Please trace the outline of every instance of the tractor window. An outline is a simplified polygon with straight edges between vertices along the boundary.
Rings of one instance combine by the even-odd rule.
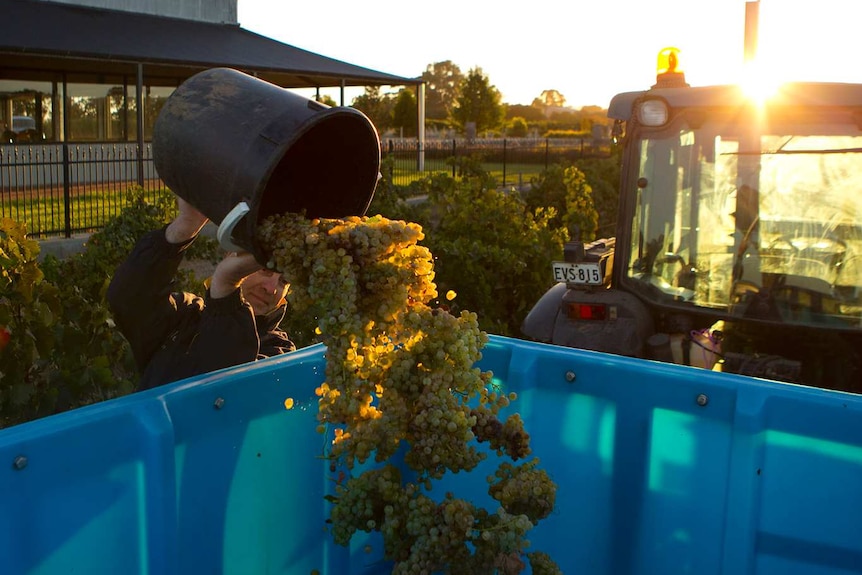
[[[632,256],[631,270],[636,275],[648,281],[665,293],[688,299],[692,295],[687,293],[686,286],[680,282],[679,272],[692,255],[693,244],[692,223],[697,211],[692,202],[695,178],[699,177],[698,155],[694,132],[685,131],[668,138],[644,140],[641,152],[636,208],[633,227],[631,252]]]
[[[862,193],[862,136],[855,122],[800,122],[790,118],[771,122],[767,130],[740,119],[720,118],[700,122],[693,129],[680,120],[673,129],[652,133],[640,140],[636,195],[631,215],[631,239],[627,275],[637,290],[658,303],[714,310],[718,315],[862,329]]]

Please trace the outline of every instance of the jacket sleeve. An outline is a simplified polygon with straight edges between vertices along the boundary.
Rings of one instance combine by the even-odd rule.
[[[257,360],[260,344],[255,319],[251,306],[241,296],[239,288],[226,297],[213,299],[208,290],[205,297],[205,305],[201,315],[197,333],[188,351],[190,358],[196,365],[198,374]]]
[[[118,267],[108,289],[107,298],[117,326],[129,342],[139,369],[143,374],[144,388],[252,361],[258,358],[261,344],[252,308],[242,297],[239,289],[222,298],[212,298],[208,289],[204,298],[187,293],[172,292],[176,271],[191,241],[181,244],[169,244],[162,229],[147,234],[140,240],[126,260]]]
[[[117,268],[107,291],[107,301],[114,317],[115,324],[128,341],[139,369],[143,371],[155,352],[176,329],[181,320],[180,309],[184,304],[180,296],[171,292],[175,275],[186,250],[193,240],[180,244],[172,244],[167,241],[164,228],[149,232],[140,238],[130,254]]]
[[[286,353],[296,350],[296,346],[290,339],[288,333],[282,330],[279,326],[285,315],[287,306],[286,301],[277,308],[265,316],[256,316],[258,335],[260,343],[258,354],[258,359],[269,357]]]
[[[296,347],[293,341],[289,339],[288,334],[282,330],[271,330],[262,338],[259,350],[258,359],[279,355],[290,352],[295,351]]]

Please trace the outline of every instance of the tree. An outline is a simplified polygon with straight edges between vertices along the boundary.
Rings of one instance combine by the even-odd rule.
[[[531,105],[514,104],[509,104],[506,108],[506,119],[513,119],[517,117],[522,117],[528,122],[540,122],[546,119],[543,108]]]
[[[326,105],[333,107],[338,106],[338,104],[330,95],[324,94],[325,95],[320,95],[317,101]]]
[[[392,104],[391,99],[386,96],[381,94],[379,86],[367,86],[363,94],[354,98],[351,105],[365,114],[371,121],[380,133],[387,129],[391,126],[391,120],[390,116],[392,108]]]
[[[418,123],[417,112],[417,103],[413,91],[408,88],[402,88],[399,92],[396,97],[392,115],[392,127],[398,130],[402,130],[404,136],[416,136]]]
[[[429,64],[421,76],[426,85],[425,104],[426,117],[430,119],[447,119],[450,115],[459,94],[459,90],[464,77],[459,67],[450,60]]]
[[[566,98],[558,91],[554,89],[550,90],[544,90],[539,97],[536,99],[540,105],[548,107],[565,107]]]
[[[94,140],[98,138],[98,112],[95,98],[79,96],[74,96],[69,99],[68,106],[68,119],[70,126],[70,134],[76,138],[81,139]]]
[[[526,136],[528,131],[528,125],[526,119],[522,117],[514,117],[509,123],[508,135],[512,137],[521,138]]]
[[[456,104],[451,117],[454,123],[463,130],[470,122],[475,123],[476,133],[497,129],[503,121],[505,114],[505,107],[501,102],[502,96],[495,86],[491,85],[488,78],[479,67],[471,69],[461,85],[460,94],[456,100]]]
[[[579,112],[567,108],[561,109],[554,109],[548,108],[547,119],[548,117],[547,127],[548,131],[563,130],[581,132],[590,128],[584,126],[583,119],[583,115]]]

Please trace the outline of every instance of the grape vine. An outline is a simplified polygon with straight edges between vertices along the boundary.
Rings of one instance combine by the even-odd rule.
[[[437,573],[514,575],[521,572],[529,561],[533,574],[561,573],[558,567],[545,552],[528,552],[530,530],[553,511],[557,486],[531,456],[529,437],[517,412],[501,421],[499,412],[518,397],[497,392],[489,373],[474,367],[488,338],[479,328],[476,313],[464,311],[455,317],[444,306],[430,306],[437,297],[431,252],[419,243],[424,237],[421,226],[380,216],[337,219],[309,219],[290,213],[268,217],[258,228],[259,242],[271,256],[269,264],[291,282],[289,301],[293,307],[319,309],[317,331],[327,346],[325,380],[317,389],[319,432],[334,431],[329,454],[331,469],[346,468],[347,476],[337,484],[330,516],[334,541],[345,546],[357,531],[382,533],[385,557],[393,562],[394,575],[412,575]],[[472,471],[490,452],[477,446],[486,441],[492,453],[505,458],[488,481],[488,493],[500,504],[496,510],[488,510],[448,493],[440,501],[430,497],[434,483],[449,472]],[[372,459],[377,465],[361,471],[356,467]],[[404,466],[394,464],[396,453],[403,454]]]

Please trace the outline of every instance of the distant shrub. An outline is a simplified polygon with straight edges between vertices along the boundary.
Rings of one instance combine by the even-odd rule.
[[[528,124],[525,118],[521,117],[515,117],[510,120],[508,127],[507,136],[515,138],[522,138],[527,136],[528,132]]]
[[[548,138],[591,138],[591,134],[589,132],[578,130],[568,130],[552,129],[547,131],[546,131],[543,137]]]

